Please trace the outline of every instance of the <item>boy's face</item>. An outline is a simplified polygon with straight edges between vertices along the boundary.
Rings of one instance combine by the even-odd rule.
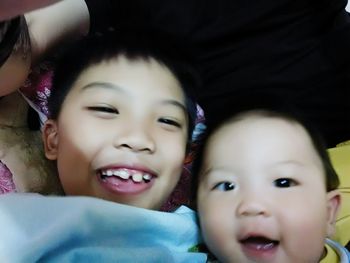
[[[223,126],[211,137],[205,153],[198,194],[198,210],[204,238],[210,250],[223,262],[318,262],[323,252],[325,238],[332,229],[333,214],[339,201],[339,196],[334,193],[327,194],[325,188],[325,178],[321,161],[312,145],[311,141],[306,132],[300,125],[276,118],[250,117],[243,120]]]
[[[130,61],[123,57],[119,57],[90,67],[81,74],[69,93],[64,102],[57,122],[51,120],[45,125],[44,135],[46,155],[49,159],[56,160],[61,183],[67,195],[77,195],[92,196],[120,203],[151,209],[158,209],[168,197],[178,182],[182,169],[187,141],[188,119],[185,107],[185,99],[184,94],[178,82],[170,71],[153,60],[147,62],[142,60]]]

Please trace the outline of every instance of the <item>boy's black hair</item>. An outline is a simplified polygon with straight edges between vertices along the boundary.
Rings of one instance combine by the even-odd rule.
[[[197,111],[194,94],[200,84],[200,81],[197,72],[190,62],[189,56],[178,48],[169,36],[163,34],[144,31],[138,31],[134,29],[130,29],[126,31],[117,31],[109,32],[99,35],[90,36],[79,41],[68,48],[58,61],[53,79],[53,85],[51,94],[48,100],[49,118],[53,119],[57,119],[61,110],[61,107],[68,93],[81,73],[87,68],[103,61],[107,61],[118,57],[123,56],[130,60],[146,60],[154,59],[159,63],[165,66],[172,72],[179,82],[185,94],[185,101],[189,119],[188,138],[191,139],[191,135],[194,128]]]
[[[303,117],[301,115],[298,110],[287,103],[281,103],[276,97],[264,96],[268,94],[261,94],[259,101],[255,101],[246,97],[238,97],[237,105],[233,106],[235,113],[229,113],[218,116],[217,120],[212,120],[208,125],[207,130],[203,138],[200,146],[197,152],[193,165],[192,197],[193,203],[193,208],[196,208],[196,197],[200,178],[199,177],[200,170],[203,163],[204,154],[208,142],[215,132],[226,124],[233,123],[250,116],[258,116],[270,118],[277,118],[282,119],[301,125],[306,131],[311,141],[313,146],[321,160],[326,177],[326,191],[328,192],[338,188],[340,182],[338,176],[333,167],[326,148],[324,139],[315,127]]]
[[[13,52],[22,51],[25,57],[29,53],[31,48],[30,39],[28,28],[24,16],[19,16],[12,19],[0,22],[0,67],[5,63],[8,58]]]

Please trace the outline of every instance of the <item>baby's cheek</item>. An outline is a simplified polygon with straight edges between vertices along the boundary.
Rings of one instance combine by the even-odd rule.
[[[322,254],[322,251],[324,247],[324,240],[326,236],[326,228],[325,219],[323,213],[310,213],[311,207],[308,212],[304,211],[300,211],[296,212],[287,219],[284,219],[280,230],[283,231],[283,240],[284,240],[287,252],[291,255],[298,255],[303,258],[318,258],[318,256]],[[304,252],[300,254],[300,251],[304,251]],[[308,248],[306,252],[304,249]]]
[[[202,227],[204,234],[205,232],[205,237],[210,243],[215,244],[221,244],[226,242],[225,238],[229,235],[233,237],[233,233],[229,234],[232,230],[234,221],[233,218],[228,218],[227,212],[225,213],[224,209],[216,202],[214,202],[209,198],[201,200],[202,204],[200,207],[200,211],[201,211],[199,215],[201,219]]]
[[[202,230],[204,241],[208,248],[214,255],[219,256],[220,254],[220,259],[230,258],[232,251],[234,251],[236,247],[234,238],[235,236],[232,230],[232,226],[228,225],[228,222],[222,217],[217,216],[209,220],[208,220]]]

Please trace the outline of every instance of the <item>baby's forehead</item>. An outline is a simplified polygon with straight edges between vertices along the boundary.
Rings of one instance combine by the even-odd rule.
[[[206,149],[206,158],[214,158],[222,152],[231,153],[240,157],[237,152],[246,153],[252,155],[261,152],[261,159],[265,154],[272,159],[275,153],[277,159],[277,155],[291,157],[307,156],[309,160],[321,164],[320,156],[313,143],[313,141],[308,132],[302,125],[296,121],[280,117],[275,117],[255,115],[250,114],[242,117],[231,119],[214,131],[207,142]]]
[[[217,130],[213,132],[213,137],[219,135],[234,138],[236,137],[232,135],[240,134],[254,138],[259,138],[259,134],[268,135],[272,134],[276,136],[278,135],[282,137],[293,136],[304,140],[311,141],[311,136],[303,125],[295,120],[286,118],[279,116],[267,116],[261,115],[257,113],[248,113],[245,115],[239,116],[235,118],[230,119],[221,125]]]
[[[227,137],[235,139],[237,135],[255,138],[259,138],[261,134],[267,135],[271,134],[278,135],[285,137],[286,135],[298,137],[302,139],[311,140],[310,136],[306,129],[299,123],[295,120],[291,120],[280,117],[262,116],[251,113],[248,115],[239,116],[236,118],[232,118],[221,124],[218,128],[213,131],[210,139],[219,137]]]

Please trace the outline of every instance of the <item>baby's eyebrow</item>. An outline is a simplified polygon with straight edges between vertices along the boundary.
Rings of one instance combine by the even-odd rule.
[[[212,176],[219,172],[219,173],[229,175],[234,173],[235,172],[231,169],[227,167],[221,166],[216,167],[210,166],[201,172],[201,175],[207,177]]]
[[[278,166],[287,165],[291,166],[302,167],[306,165],[300,161],[294,160],[282,160],[280,161],[276,161],[276,162],[271,164],[271,166]]]

